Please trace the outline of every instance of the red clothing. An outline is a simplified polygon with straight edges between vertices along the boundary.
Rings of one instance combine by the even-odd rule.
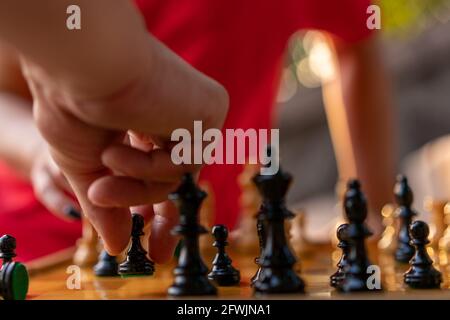
[[[355,42],[367,37],[370,32],[366,27],[367,11],[370,0],[284,0],[280,1],[242,0],[134,0],[144,16],[149,31],[196,68],[215,79],[226,87],[230,96],[230,109],[225,128],[270,128],[272,112],[282,58],[288,39],[294,32],[304,29],[318,29],[327,31],[349,42]],[[29,219],[28,223],[33,226],[32,238],[48,250],[52,250],[57,246],[63,246],[77,237],[79,225],[61,222],[50,216],[34,200],[31,189],[21,184],[17,185],[12,177],[0,176],[0,213],[1,217],[0,233],[10,232],[18,238],[19,246],[30,246],[28,250],[39,250],[33,247],[33,241],[28,242],[26,232],[31,229],[24,228],[24,219]],[[216,222],[226,224],[231,228],[236,224],[238,212],[238,188],[236,178],[242,168],[238,165],[213,165],[202,170],[202,179],[208,179],[213,189],[216,206]],[[14,200],[11,206],[7,204],[18,193],[23,198]],[[11,212],[18,212],[25,218],[19,220]],[[35,252],[23,256],[24,260],[30,258]],[[51,232],[50,238],[45,238],[44,232]],[[30,212],[29,218],[23,211]]]
[[[29,261],[72,246],[80,236],[80,225],[78,222],[70,223],[64,221],[56,217],[42,206],[35,198],[32,188],[29,183],[19,178],[8,168],[0,163],[0,235],[9,234],[15,237],[17,241],[17,253],[19,261]]]
[[[149,31],[195,67],[216,80],[226,87],[230,96],[230,109],[225,128],[270,128],[275,95],[278,87],[278,75],[282,61],[282,57],[289,37],[295,32],[302,29],[319,29],[328,31],[346,41],[353,42],[360,40],[370,33],[366,25],[368,0],[285,0],[279,1],[239,0],[135,0],[144,15]],[[214,165],[203,169],[202,178],[210,181],[213,189],[216,206],[216,222],[234,227],[238,214],[238,188],[236,178],[241,169],[240,165]]]

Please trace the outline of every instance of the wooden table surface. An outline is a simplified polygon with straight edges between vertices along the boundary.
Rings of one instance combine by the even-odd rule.
[[[129,299],[168,299],[166,292],[173,280],[172,271],[174,264],[162,266],[158,265],[154,276],[148,277],[139,277],[123,279],[119,277],[115,278],[100,278],[95,276],[90,268],[81,270],[81,289],[68,289],[67,282],[71,275],[66,272],[71,263],[65,263],[53,268],[38,272],[34,272],[31,277],[28,299],[62,300]],[[301,258],[301,263],[295,267],[307,283],[306,294],[276,296],[273,298],[292,299],[445,299],[450,300],[450,265],[436,265],[443,272],[444,282],[441,290],[414,290],[404,287],[402,280],[402,274],[409,267],[396,264],[390,255],[384,255],[371,250],[372,261],[378,264],[381,268],[384,292],[380,293],[346,294],[337,294],[329,285],[329,277],[336,269],[333,264],[340,253],[334,251],[328,246],[316,246],[311,249],[310,253]],[[218,299],[250,299],[255,297],[249,283],[256,270],[253,255],[230,253],[235,265],[241,272],[242,281],[240,286],[228,288],[219,288]],[[209,253],[204,260],[210,267],[211,257]]]

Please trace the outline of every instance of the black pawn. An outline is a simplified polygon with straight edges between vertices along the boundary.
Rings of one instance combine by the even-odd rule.
[[[5,300],[24,300],[28,291],[29,279],[27,270],[25,266],[19,262],[14,262],[13,259],[16,255],[15,251],[16,247],[16,242],[15,238],[9,235],[5,235],[0,238],[0,257],[3,261],[0,271],[0,296]]]
[[[132,220],[131,245],[127,253],[127,256],[125,261],[119,265],[119,273],[122,277],[137,276],[143,276],[152,275],[154,272],[154,264],[151,260],[147,258],[147,252],[142,246],[140,238],[144,234],[143,230],[144,226],[144,219],[141,215],[137,214],[132,214]]]
[[[98,259],[98,263],[94,266],[94,273],[96,276],[103,277],[111,277],[118,276],[118,270],[119,266],[116,257],[114,256],[109,255],[107,251],[103,249],[100,254]]]
[[[207,276],[208,270],[200,255],[199,242],[199,235],[207,233],[206,229],[199,224],[199,209],[202,202],[207,194],[195,185],[191,174],[185,174],[182,179],[182,183],[176,191],[168,196],[175,203],[179,209],[180,219],[180,224],[173,229],[173,233],[182,236],[181,248],[177,266],[174,270],[175,281],[168,290],[168,294],[172,296],[192,296],[217,295],[217,289],[212,285]]]
[[[296,273],[293,269],[296,260],[287,243],[285,228],[285,220],[295,216],[285,207],[285,196],[293,178],[288,174],[279,169],[275,174],[269,175],[258,174],[253,180],[262,196],[264,209],[260,213],[260,218],[264,228],[265,238],[263,251],[259,261],[261,269],[257,278],[253,285],[255,293],[260,294],[271,294],[294,293],[303,292],[305,286],[304,282]],[[267,153],[271,154],[272,150],[269,148]]]
[[[264,209],[262,204],[261,207],[257,215],[256,214],[257,225],[256,223],[259,243],[259,256],[255,258],[255,263],[258,267],[256,274],[252,277],[251,282],[252,287],[259,278],[259,276],[261,271],[261,267],[260,263],[263,250],[263,249],[265,245],[265,240],[266,236],[263,219],[262,220],[263,215],[262,212]]]
[[[409,187],[407,178],[401,175],[397,177],[397,182],[394,189],[395,198],[398,207],[396,211],[396,216],[400,219],[397,243],[397,248],[395,254],[395,258],[398,262],[407,263],[410,261],[414,254],[414,248],[411,244],[411,240],[409,230],[409,228],[416,213],[411,208],[413,201],[413,194],[411,188]]]
[[[351,180],[348,184],[344,202],[345,213],[349,224],[347,234],[349,244],[350,244],[348,260],[348,267],[346,267],[344,280],[337,286],[337,290],[344,292],[370,291],[379,289],[376,288],[370,289],[367,284],[367,280],[371,274],[366,271],[371,264],[368,258],[365,243],[365,239],[372,234],[366,226],[364,222],[367,217],[367,203],[364,194],[362,193],[359,181],[355,180]]]
[[[213,246],[217,248],[218,252],[215,257],[212,263],[213,265],[212,271],[208,275],[209,280],[213,281],[219,286],[232,286],[240,284],[240,272],[232,266],[232,261],[229,257],[225,251],[225,248],[228,244],[227,240],[228,236],[228,232],[227,228],[223,225],[215,225],[212,230],[212,234],[215,239]]]
[[[16,239],[13,237],[9,235],[5,235],[0,238],[0,259],[2,259],[3,263],[7,263],[12,262],[14,257],[16,257],[15,248],[16,250]]]
[[[348,258],[350,250],[350,246],[348,240],[348,230],[349,224],[341,224],[338,228],[336,233],[338,238],[339,242],[337,246],[342,250],[342,254],[340,259],[337,265],[338,269],[330,278],[330,285],[333,287],[338,287],[342,282],[345,278],[345,271],[348,266]]]
[[[429,242],[428,238],[429,234],[429,227],[424,221],[416,221],[411,224],[410,229],[411,243],[415,248],[415,253],[410,262],[410,268],[404,275],[404,282],[412,288],[419,289],[424,289],[439,288],[442,281],[442,276],[440,272],[433,267],[433,262],[426,250],[426,246]]]

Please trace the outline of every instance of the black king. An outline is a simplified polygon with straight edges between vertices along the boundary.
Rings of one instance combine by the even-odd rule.
[[[303,280],[297,275],[293,269],[296,260],[287,243],[284,220],[294,216],[285,206],[285,197],[292,180],[292,176],[279,169],[278,172],[272,175],[266,175],[258,174],[253,179],[263,199],[263,209],[259,214],[260,223],[264,224],[265,241],[263,241],[264,245],[259,261],[260,269],[259,273],[253,284],[253,288],[257,294],[292,293],[303,292],[305,284]],[[273,151],[270,146],[267,151],[269,156]]]
[[[209,281],[207,277],[208,269],[202,259],[200,254],[199,245],[199,235],[207,233],[206,229],[199,224],[199,209],[202,202],[206,196],[206,193],[197,187],[194,182],[191,174],[185,174],[179,187],[175,192],[169,195],[170,200],[174,201],[179,210],[180,220],[180,224],[173,229],[173,233],[182,236],[182,241],[180,254],[177,266],[174,271],[175,280],[173,284],[168,290],[168,294],[172,296],[188,296],[215,295],[218,291]]]

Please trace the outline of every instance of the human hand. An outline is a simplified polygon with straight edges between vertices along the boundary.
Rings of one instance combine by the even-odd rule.
[[[115,144],[105,149],[102,155],[102,163],[113,172],[118,173],[118,176],[107,176],[96,181],[90,188],[90,198],[100,206],[108,206],[111,202],[119,206],[125,206],[143,203],[151,203],[146,205],[132,206],[131,212],[142,215],[146,224],[146,230],[150,231],[149,242],[149,256],[157,263],[165,263],[171,259],[178,242],[178,238],[170,232],[179,220],[178,210],[169,200],[153,205],[151,199],[151,193],[142,193],[137,197],[134,189],[132,190],[121,180],[124,174],[138,180],[144,185],[151,184],[153,180],[159,178],[169,182],[178,183],[180,174],[194,170],[195,167],[177,166],[170,162],[158,161],[158,157],[163,159],[168,151],[162,149],[154,150],[154,144],[148,136],[134,133],[130,133],[129,142],[130,146],[122,144]]]
[[[76,220],[81,218],[81,212],[78,204],[71,195],[73,195],[72,189],[67,180],[59,168],[55,163],[48,152],[47,148],[43,147],[33,160],[30,172],[30,180],[37,198],[48,210],[57,216],[65,220],[71,221]]]
[[[194,120],[202,120],[204,128],[221,128],[228,110],[228,98],[225,90],[217,83],[194,69],[150,36],[143,48],[142,60],[132,62],[141,65],[137,74],[125,76],[121,74],[116,76],[133,80],[125,82],[120,89],[115,88],[117,82],[111,92],[104,94],[105,84],[101,84],[102,94],[98,96],[92,95],[96,88],[85,88],[58,81],[39,66],[28,60],[23,60],[23,70],[33,95],[35,120],[43,136],[50,145],[51,155],[66,177],[78,199],[82,209],[103,239],[106,249],[113,255],[120,253],[128,245],[131,227],[131,219],[129,206],[160,203],[167,199],[167,194],[174,190],[181,176],[190,168],[175,166],[171,160],[168,145],[172,131],[178,128],[193,129]],[[146,169],[146,181],[135,178],[133,172],[126,172],[126,167],[120,172],[114,172],[104,164],[106,155],[104,151],[110,147],[129,148],[122,143],[130,130],[147,135],[158,147],[148,153],[150,164]],[[173,219],[160,219],[161,230],[168,230]],[[166,232],[156,233],[152,241],[160,243],[158,236],[162,239],[167,236]],[[134,150],[128,150],[130,155],[122,159],[125,163],[136,158],[131,156]],[[116,200],[103,196],[112,190],[117,196]]]

